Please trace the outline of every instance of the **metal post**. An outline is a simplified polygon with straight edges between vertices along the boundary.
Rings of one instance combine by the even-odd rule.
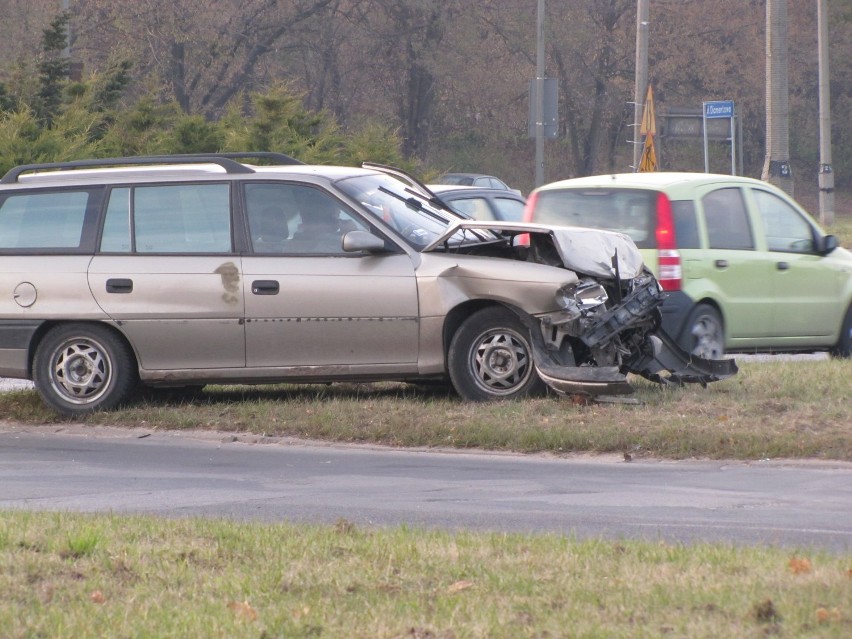
[[[830,99],[829,76],[829,61],[827,0],[818,0],[818,33],[819,51],[818,56],[819,74],[819,138],[820,142],[819,193],[820,222],[827,225],[831,225],[835,222],[834,205],[834,176],[832,166]]]
[[[535,126],[535,143],[536,147],[535,158],[535,187],[541,186],[544,182],[544,85],[545,63],[544,57],[545,51],[544,17],[545,13],[545,0],[538,0],[537,23],[537,50],[536,83]]]
[[[645,96],[647,91],[648,77],[649,0],[637,0],[637,25],[634,100],[633,170],[637,172],[642,148],[642,143],[640,131],[640,126],[642,119]]]

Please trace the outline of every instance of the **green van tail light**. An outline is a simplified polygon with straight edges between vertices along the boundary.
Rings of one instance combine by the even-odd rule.
[[[532,222],[535,208],[539,194],[537,191],[533,191],[527,198],[522,218],[524,222]],[[530,242],[530,238],[528,233],[519,234],[516,241],[517,245],[524,246],[529,246]]]
[[[680,254],[677,249],[676,236],[670,200],[665,194],[659,193],[657,199],[657,216],[656,237],[658,253],[658,267],[657,278],[662,288],[667,291],[681,291],[683,274]]]

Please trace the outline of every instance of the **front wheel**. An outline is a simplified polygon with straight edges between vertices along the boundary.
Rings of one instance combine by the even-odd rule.
[[[845,316],[839,339],[836,345],[831,349],[830,354],[834,357],[838,357],[847,358],[852,357],[852,306],[850,306]]]
[[[463,322],[451,341],[448,357],[448,367],[452,383],[459,395],[470,401],[482,401],[519,398],[543,393],[545,386],[536,372],[528,330],[511,310],[499,307],[490,307],[476,312]]]
[[[36,350],[33,365],[33,377],[36,388],[46,402],[62,415],[75,416],[112,408],[126,400],[137,385],[137,373],[132,352],[127,344],[113,332],[104,326],[83,324],[70,324],[56,327],[47,333]]]
[[[724,329],[723,322],[720,314],[714,307],[707,304],[698,304],[690,314],[686,324],[685,331],[680,346],[692,355],[708,359],[721,359],[725,354]]]

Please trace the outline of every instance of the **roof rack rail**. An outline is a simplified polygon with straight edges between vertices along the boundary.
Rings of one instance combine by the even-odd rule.
[[[302,164],[297,160],[284,154],[269,152],[230,152],[228,153],[205,153],[145,156],[76,160],[60,162],[20,165],[9,170],[0,180],[2,184],[16,183],[20,175],[34,171],[63,170],[117,166],[139,166],[163,164],[187,164],[210,163],[216,164],[224,168],[228,174],[243,174],[254,173],[253,169],[234,160],[238,158],[252,158],[274,160],[282,164]]]
[[[270,152],[263,151],[259,152],[221,152],[213,154],[190,154],[185,157],[190,157],[197,155],[220,157],[232,159],[260,159],[273,161],[279,165],[303,165],[303,162],[283,153],[277,152]]]

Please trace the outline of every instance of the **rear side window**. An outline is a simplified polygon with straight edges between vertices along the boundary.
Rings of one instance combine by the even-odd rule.
[[[91,252],[93,233],[89,233],[87,229],[94,229],[97,213],[96,198],[91,190],[57,190],[50,191],[14,193],[0,197],[0,250],[50,252]]]
[[[455,211],[476,220],[483,221],[489,221],[495,219],[486,198],[459,198],[449,202],[450,207]]]
[[[742,250],[754,248],[754,242],[742,193],[739,188],[722,188],[709,193],[702,198],[702,202],[707,230],[709,249],[727,249]]]
[[[117,188],[110,193],[100,251],[126,253],[228,253],[232,252],[230,201],[230,187],[226,184],[182,184]]]
[[[525,206],[523,202],[514,199],[501,197],[495,197],[494,200],[495,205],[499,212],[499,215],[502,220],[511,221],[522,221],[524,209]]]
[[[696,212],[694,202],[690,200],[679,200],[671,202],[672,215],[674,220],[676,240],[678,248],[683,249],[695,249],[700,248],[700,240]]]
[[[565,189],[539,191],[536,207],[531,221],[549,224],[588,227],[621,232],[627,234],[639,248],[655,248],[656,208],[657,191],[622,189],[615,190],[596,189]]]

